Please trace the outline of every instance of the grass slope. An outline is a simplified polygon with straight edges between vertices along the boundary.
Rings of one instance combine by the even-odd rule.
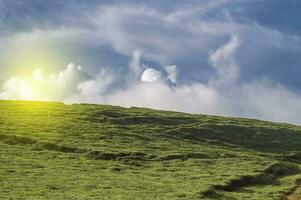
[[[98,105],[66,105],[59,103],[48,103],[13,101],[0,101],[0,199],[7,199],[230,199],[283,199],[296,188],[301,179],[300,165],[301,161],[301,127],[284,124],[279,124],[255,120],[199,115],[195,115],[138,108],[132,108],[128,109],[119,107]]]

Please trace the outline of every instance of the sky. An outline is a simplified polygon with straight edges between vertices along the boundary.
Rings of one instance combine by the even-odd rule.
[[[141,0],[70,0],[66,1],[56,0],[0,0],[0,99],[58,101],[68,104],[77,103],[93,103],[117,105],[127,107],[135,106],[194,113],[253,118],[279,122],[286,122],[301,125],[301,16],[300,12],[301,1],[297,0],[164,0],[145,1]]]

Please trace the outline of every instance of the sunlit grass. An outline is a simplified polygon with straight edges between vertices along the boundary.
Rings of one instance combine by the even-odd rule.
[[[284,124],[277,124],[255,120],[198,115],[194,115],[138,108],[127,109],[118,107],[94,105],[65,105],[61,103],[53,103],[22,101],[0,101],[0,189],[1,197],[5,199],[21,199],[25,197],[31,199],[188,199],[273,199],[281,197],[295,186],[295,182],[300,176],[297,170],[298,157],[296,153],[300,150],[301,142],[301,131],[300,127]],[[235,187],[230,185],[231,181],[242,179],[247,176],[245,183],[240,181]],[[220,189],[226,186],[234,187],[232,192]],[[257,175],[261,173],[265,174],[262,179]]]

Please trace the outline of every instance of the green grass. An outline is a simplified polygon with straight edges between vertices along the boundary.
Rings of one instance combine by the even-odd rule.
[[[138,199],[281,199],[294,190],[301,177],[301,127],[285,124],[278,124],[256,120],[200,115],[196,115],[139,108],[132,108],[128,109],[119,107],[99,105],[65,105],[61,103],[53,103],[10,101],[0,101],[0,199]]]

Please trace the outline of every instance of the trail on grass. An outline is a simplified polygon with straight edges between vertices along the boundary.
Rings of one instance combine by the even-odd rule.
[[[291,194],[287,196],[287,200],[301,200],[301,185],[297,188],[296,189],[292,194]]]

